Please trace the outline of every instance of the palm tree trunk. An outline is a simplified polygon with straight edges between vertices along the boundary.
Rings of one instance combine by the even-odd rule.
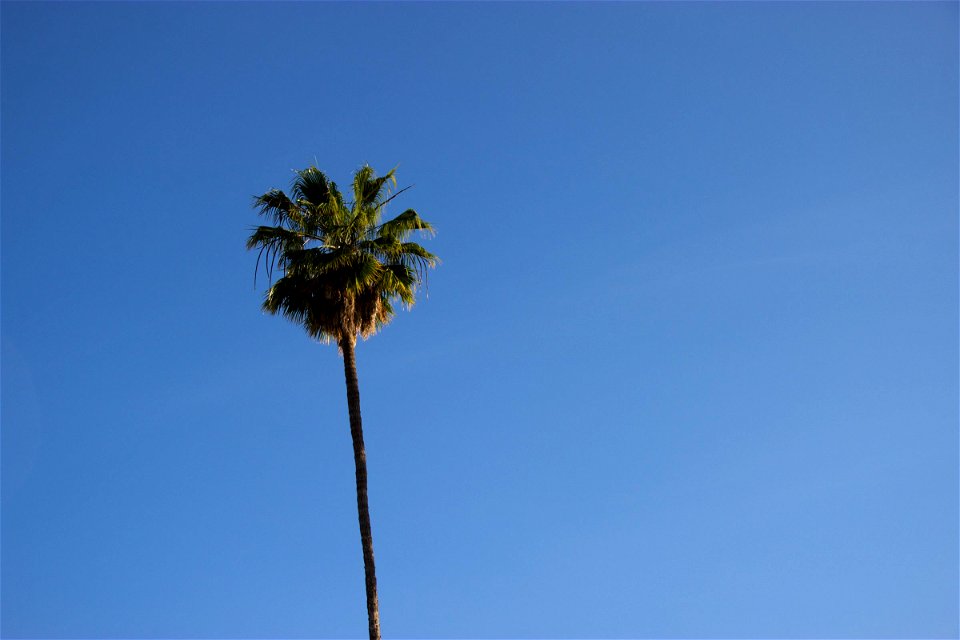
[[[359,389],[355,356],[355,338],[341,340],[340,345],[343,355],[350,423],[354,452],[359,523],[363,553],[369,632],[369,640],[381,640],[372,533],[368,504],[366,459],[361,420]]]

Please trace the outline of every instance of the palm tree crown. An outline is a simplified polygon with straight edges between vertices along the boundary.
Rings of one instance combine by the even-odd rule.
[[[355,342],[358,335],[366,338],[391,320],[397,300],[408,309],[415,302],[415,292],[426,276],[426,269],[438,264],[438,258],[418,244],[407,240],[414,231],[433,233],[433,227],[410,208],[389,221],[380,222],[386,205],[403,190],[392,192],[396,185],[394,169],[379,178],[371,167],[363,166],[355,174],[352,187],[352,202],[345,200],[336,184],[315,166],[296,172],[289,195],[275,188],[253,200],[260,215],[269,217],[275,225],[255,227],[247,242],[247,249],[260,249],[257,266],[263,258],[272,283],[265,296],[262,308],[273,314],[280,313],[304,327],[310,336],[324,342]],[[284,273],[275,283],[271,280],[275,267]]]

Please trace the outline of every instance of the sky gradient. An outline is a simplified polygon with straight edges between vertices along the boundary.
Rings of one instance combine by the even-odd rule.
[[[343,372],[336,349],[312,343],[299,327],[261,313],[245,238],[256,221],[250,197],[289,184],[293,169],[314,163],[343,184],[364,161],[412,186],[392,212],[414,207],[439,230],[425,245],[444,260],[415,309],[357,348],[384,636],[400,638],[949,638],[958,636],[958,3],[397,3],[1,3],[2,30],[2,637],[7,638],[355,638],[366,633],[362,570]]]

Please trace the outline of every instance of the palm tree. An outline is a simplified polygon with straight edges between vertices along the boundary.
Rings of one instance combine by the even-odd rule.
[[[311,337],[325,343],[336,342],[343,359],[356,474],[357,503],[364,564],[369,633],[370,640],[380,640],[379,615],[372,536],[367,493],[367,475],[355,351],[358,336],[368,338],[391,320],[396,302],[408,308],[414,304],[416,290],[425,279],[427,269],[439,263],[437,257],[407,238],[415,231],[433,233],[433,227],[410,208],[387,222],[380,222],[386,205],[403,190],[393,192],[396,182],[393,170],[380,177],[367,165],[355,172],[352,188],[352,201],[345,200],[338,187],[314,166],[296,172],[289,195],[275,188],[254,199],[254,207],[274,225],[255,227],[247,242],[247,249],[259,249],[257,268],[263,258],[271,281],[262,306],[271,314],[280,313],[304,328]],[[282,277],[273,282],[273,270],[280,269]]]

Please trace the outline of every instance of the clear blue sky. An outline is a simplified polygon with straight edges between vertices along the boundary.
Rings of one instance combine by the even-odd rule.
[[[299,328],[261,313],[245,238],[256,219],[250,196],[290,183],[291,170],[314,163],[342,182],[364,161],[384,171],[399,163],[402,208],[415,207],[440,230],[429,246],[444,259],[422,303],[358,350],[384,633],[397,638],[643,637],[944,638],[958,635],[958,5],[954,3],[492,4],[2,3],[2,633],[5,638],[361,638],[366,624],[343,372],[335,349],[311,343]]]

